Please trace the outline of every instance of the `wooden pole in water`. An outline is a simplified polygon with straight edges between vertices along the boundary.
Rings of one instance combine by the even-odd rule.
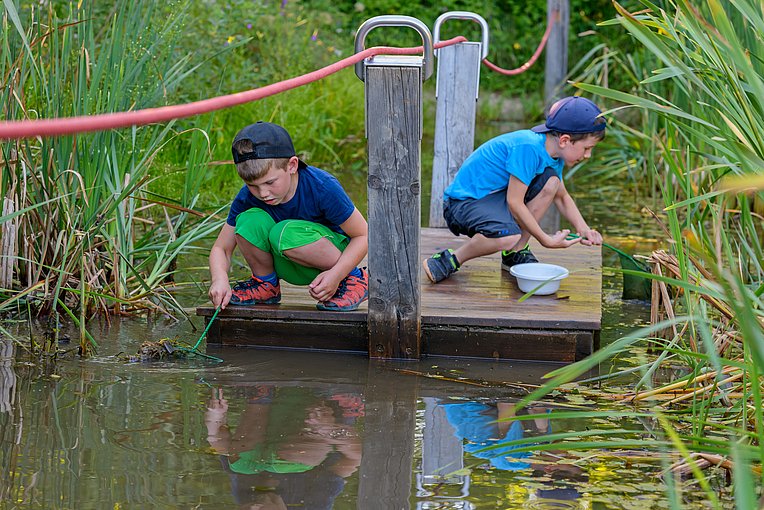
[[[366,69],[366,100],[368,131],[368,156],[369,164],[368,187],[369,251],[368,257],[370,278],[368,319],[370,356],[385,358],[419,358],[421,329],[420,288],[420,226],[421,216],[420,193],[421,171],[421,69],[415,67],[375,66]]]
[[[360,27],[356,36],[356,52],[362,49],[365,36],[374,26],[410,26],[419,31],[424,43],[424,57],[396,56],[377,56],[356,66],[356,73],[365,83],[367,145],[368,149],[369,297],[368,309],[369,357],[419,359],[421,351],[420,258],[421,184],[422,83],[432,72],[432,38],[428,28],[419,20],[405,16],[380,16],[369,20]]]
[[[568,69],[568,41],[570,10],[569,0],[547,0],[547,16],[555,19],[546,45],[545,56],[545,104],[547,108],[562,96]],[[560,226],[560,214],[553,203],[539,223],[544,232],[556,232]]]

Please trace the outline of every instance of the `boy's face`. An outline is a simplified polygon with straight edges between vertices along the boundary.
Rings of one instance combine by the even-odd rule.
[[[245,183],[251,194],[268,205],[278,205],[289,201],[294,195],[296,188],[296,181],[294,178],[298,168],[298,161],[296,157],[292,157],[288,163],[286,169],[279,168],[272,166],[265,175],[253,181]]]
[[[563,133],[558,140],[558,146],[559,148],[557,157],[562,158],[566,166],[571,167],[591,157],[592,151],[599,141],[598,137],[592,136],[588,136],[575,142],[571,140],[569,135]]]

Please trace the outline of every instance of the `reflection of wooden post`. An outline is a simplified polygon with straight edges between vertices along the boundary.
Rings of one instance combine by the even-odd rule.
[[[425,426],[422,437],[422,481],[424,485],[435,485],[444,483],[464,485],[465,481],[465,475],[452,475],[453,472],[460,471],[463,467],[463,457],[464,453],[462,440],[456,437],[454,428],[448,421],[444,408],[436,397],[424,397],[425,407]]]
[[[421,329],[420,290],[420,226],[421,216],[420,193],[421,167],[421,103],[422,77],[421,58],[418,65],[401,65],[399,58],[397,65],[392,62],[382,65],[366,64],[366,115],[369,165],[368,186],[369,250],[368,258],[370,279],[368,320],[370,356],[388,358],[419,358]]]
[[[0,413],[12,412],[15,401],[16,379],[16,375],[13,368],[13,363],[15,352],[13,341],[8,338],[0,338]]]
[[[562,97],[563,90],[568,70],[568,33],[570,12],[569,7],[569,0],[547,0],[547,16],[555,19],[547,42],[545,52],[545,82],[544,95],[547,108],[556,100]],[[540,222],[541,228],[548,233],[555,233],[560,228],[560,216],[556,206],[552,204]]]
[[[362,459],[359,474],[359,483],[357,508],[363,510],[409,509],[412,490],[412,474],[414,450],[414,434],[416,423],[417,391],[418,382],[408,379],[403,383],[388,373],[370,366],[368,381],[364,395],[365,409]]]
[[[472,153],[474,146],[475,118],[482,44],[466,42],[438,49],[437,99],[434,141],[434,147],[429,222],[429,227],[446,227],[443,216],[443,194],[463,162]]]

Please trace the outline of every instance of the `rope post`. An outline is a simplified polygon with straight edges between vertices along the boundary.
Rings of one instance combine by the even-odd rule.
[[[548,108],[561,96],[568,70],[568,38],[570,13],[569,0],[547,0],[547,16],[555,19],[549,37],[546,50],[545,85],[544,91],[545,97],[545,103]],[[553,203],[539,222],[541,228],[546,232],[556,232],[560,226],[560,213]]]
[[[478,93],[481,61],[487,56],[489,32],[487,23],[484,18],[474,13],[461,11],[446,12],[438,17],[434,25],[433,34],[435,44],[439,43],[440,25],[450,19],[473,20],[482,26],[482,42],[465,42],[437,49],[436,113],[429,222],[429,227],[447,227],[443,215],[443,193],[452,180],[461,165],[474,149],[475,118]]]
[[[422,82],[433,73],[433,43],[429,29],[415,17],[389,15],[372,18],[363,23],[356,34],[355,52],[362,51],[365,38],[370,30],[379,26],[406,26],[416,29],[422,37],[424,53],[422,57],[379,55],[356,64],[356,73],[365,84],[366,131],[369,166],[368,174],[369,272],[369,287],[368,324],[370,357],[419,359],[421,350],[420,261],[422,94]]]

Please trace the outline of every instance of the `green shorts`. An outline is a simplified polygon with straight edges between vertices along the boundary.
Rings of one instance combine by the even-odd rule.
[[[237,460],[229,464],[232,471],[242,474],[256,474],[261,472],[280,473],[302,473],[314,468],[315,466],[294,462],[287,461],[280,459],[274,449],[276,445],[265,445],[261,444],[255,446],[252,450],[240,453]]]
[[[300,285],[306,285],[312,282],[321,271],[316,268],[304,266],[294,262],[284,255],[284,251],[308,245],[317,241],[322,238],[328,238],[340,251],[344,251],[350,241],[348,237],[320,224],[303,220],[286,220],[276,223],[268,213],[258,208],[252,208],[238,215],[236,219],[235,233],[243,238],[256,247],[273,255],[275,271],[278,277],[291,284]]]

